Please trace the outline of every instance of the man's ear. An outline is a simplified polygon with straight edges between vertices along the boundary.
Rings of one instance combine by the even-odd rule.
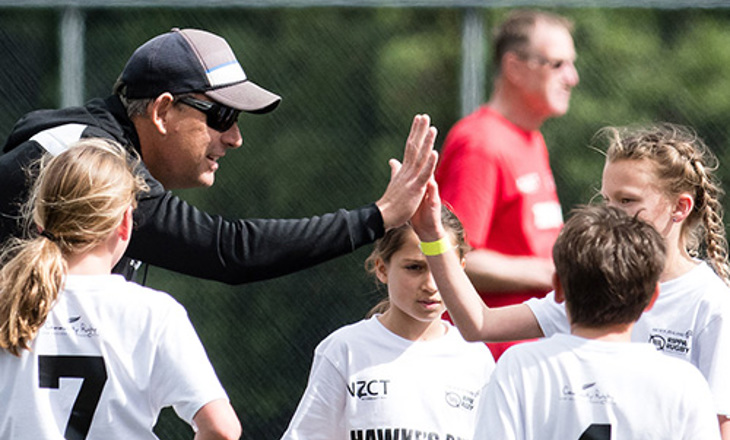
[[[388,280],[387,271],[387,266],[381,258],[375,258],[375,272],[376,276],[381,283],[387,284]]]
[[[644,312],[646,312],[650,310],[654,305],[659,295],[660,291],[660,285],[658,282],[655,287],[655,289],[651,299],[649,303],[644,310]]]
[[[509,51],[503,55],[501,62],[501,76],[510,83],[521,85],[526,65],[518,55],[518,54],[512,51]]]
[[[565,301],[565,297],[562,285],[558,276],[557,273],[553,273],[552,278],[552,282],[554,290],[554,298],[557,303],[562,303]]]
[[[172,94],[168,92],[165,92],[157,97],[148,107],[148,112],[151,122],[155,126],[159,133],[163,135],[167,134],[167,128],[168,118],[170,117],[170,113],[174,105],[174,98]]]

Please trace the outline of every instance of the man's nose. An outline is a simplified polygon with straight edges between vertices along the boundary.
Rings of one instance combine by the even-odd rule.
[[[229,129],[222,133],[221,138],[222,143],[228,148],[234,149],[241,147],[243,143],[243,138],[237,123],[232,125]]]

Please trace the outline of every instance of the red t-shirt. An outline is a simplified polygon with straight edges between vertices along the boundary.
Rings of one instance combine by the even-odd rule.
[[[483,106],[457,123],[449,132],[445,141],[436,175],[442,199],[450,206],[463,223],[470,243],[474,248],[492,250],[506,255],[551,258],[553,245],[563,223],[562,214],[544,140],[540,132],[525,130],[513,124],[491,108]],[[504,293],[479,292],[490,308],[519,303],[533,297],[545,296],[546,291],[517,291]]]

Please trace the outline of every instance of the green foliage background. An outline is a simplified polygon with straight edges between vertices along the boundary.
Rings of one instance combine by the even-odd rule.
[[[282,105],[271,116],[243,115],[240,120],[245,146],[224,159],[213,189],[181,191],[179,195],[206,210],[231,217],[303,217],[373,202],[383,191],[389,177],[388,158],[400,157],[412,115],[426,111],[440,130],[439,147],[448,129],[458,118],[462,10],[455,9],[345,8],[247,9],[114,8],[86,10],[86,97],[105,96],[133,50],[144,41],[175,26],[204,28],[227,37],[251,79],[285,96]],[[588,202],[600,185],[602,156],[591,148],[593,135],[600,127],[667,120],[694,126],[724,163],[729,163],[727,116],[730,112],[730,77],[725,73],[730,62],[730,14],[725,10],[557,9],[576,22],[575,36],[581,82],[575,91],[570,112],[562,118],[546,122],[544,130],[565,215],[573,205]],[[150,268],[147,285],[170,292],[186,306],[242,422],[246,439],[276,438],[283,432],[304,388],[314,346],[332,330],[361,318],[382,294],[361,267],[369,251],[368,247],[318,267],[274,280],[239,286],[228,286]],[[5,100],[0,108],[0,136],[6,137],[18,116],[31,109],[58,106],[58,11],[47,9],[0,9],[0,89]],[[166,410],[156,429],[162,438],[191,438],[191,429]],[[483,10],[489,29],[502,18],[506,9]],[[718,174],[727,182],[727,172],[721,167]]]

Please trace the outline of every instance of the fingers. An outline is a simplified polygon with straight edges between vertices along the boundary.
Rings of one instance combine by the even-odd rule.
[[[402,166],[402,164],[396,159],[390,159],[389,162],[388,161],[391,170],[391,174],[390,176],[391,182],[395,176],[400,170]]]
[[[429,153],[426,159],[425,163],[419,171],[418,180],[424,182],[428,180],[432,178],[438,161],[438,152],[431,149],[427,152]],[[432,127],[430,131],[429,131],[431,139],[431,146],[432,146],[436,136],[437,132],[436,128]]]
[[[411,218],[423,199],[427,183],[432,178],[438,159],[438,155],[433,149],[437,133],[436,128],[430,126],[430,117],[426,115],[415,115],[406,145],[403,162],[394,159],[388,160],[391,171],[390,181],[383,196],[376,203],[381,212],[385,228],[394,227],[404,223]]]
[[[441,211],[440,198],[438,192],[438,185],[432,176],[426,183],[425,194],[411,220],[411,224],[419,237],[422,241],[434,241],[443,236],[443,228],[441,224]]]
[[[427,154],[433,149],[433,145],[435,138],[435,133],[431,133],[430,118],[427,114],[422,114],[414,117],[409,135],[406,144],[403,161],[404,165],[409,165],[413,163],[419,164],[423,162]]]
[[[438,191],[438,186],[434,177],[432,176],[429,180],[427,184],[425,198],[433,205],[440,205],[440,199]]]
[[[427,160],[428,156],[433,150],[437,132],[436,128],[430,125],[430,117],[427,115],[423,115],[424,119],[424,129],[421,136],[418,138],[419,144],[417,159],[417,163],[423,163],[424,160]]]
[[[420,187],[422,192],[427,181],[433,176],[438,160],[438,154],[433,148],[438,132],[435,127],[430,126],[430,117],[427,115],[415,115],[404,155],[404,160],[402,164],[397,162],[397,169],[391,162],[391,181],[393,181],[395,174],[403,169],[404,175],[409,176],[407,179],[412,183]]]
[[[429,207],[430,211],[436,215],[440,219],[441,202],[438,190],[438,186],[434,178],[432,177],[427,184],[423,202],[425,204]]]

